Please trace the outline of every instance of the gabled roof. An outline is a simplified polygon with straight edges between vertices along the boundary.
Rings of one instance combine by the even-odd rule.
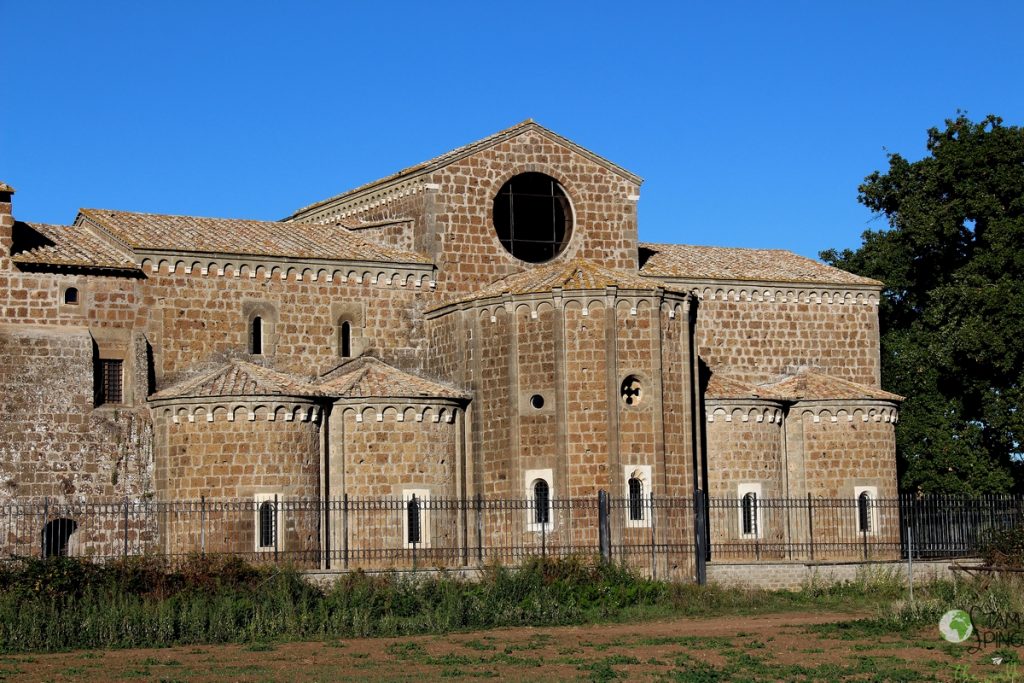
[[[904,400],[902,396],[879,389],[824,374],[807,371],[764,386],[783,398],[789,400],[882,400],[898,402]]]
[[[429,259],[417,253],[368,241],[341,226],[282,223],[252,220],[166,215],[95,209],[81,209],[76,224],[89,223],[129,249],[145,251],[230,254],[275,257],[320,259],[334,261],[369,261],[395,263],[430,263]]]
[[[713,372],[708,382],[705,392],[706,399],[755,399],[778,400],[782,398],[778,393],[769,388],[741,381],[728,377],[720,372]]]
[[[624,270],[609,268],[582,258],[575,258],[565,261],[557,261],[502,278],[474,292],[460,294],[438,306],[434,310],[461,302],[478,300],[510,294],[517,295],[550,292],[557,287],[565,291],[600,290],[613,286],[620,289],[641,290],[663,289],[665,284]]]
[[[21,264],[48,265],[88,268],[126,270],[137,270],[136,262],[128,250],[120,249],[97,237],[81,226],[66,226],[35,223],[15,223],[15,249],[21,244],[28,248],[12,254],[12,261]]]
[[[641,274],[650,277],[696,280],[722,280],[822,284],[882,286],[881,282],[847,272],[785,250],[718,247],[666,244],[641,243]]]
[[[325,374],[317,384],[324,394],[340,398],[443,398],[457,400],[465,400],[470,398],[469,394],[453,387],[419,377],[398,369],[378,359],[364,356],[347,362]]]
[[[15,189],[5,182],[0,181],[0,192],[4,193],[15,194]]]
[[[897,402],[904,400],[901,396],[876,388],[824,374],[811,371],[803,371],[774,382],[755,384],[744,382],[717,372],[712,373],[705,391],[705,398],[710,400],[719,399],[760,399],[791,402],[803,400],[815,401],[826,400],[881,400]]]
[[[156,393],[150,397],[151,401],[174,399],[214,397],[262,397],[283,396],[312,398],[323,396],[319,388],[310,383],[296,377],[242,360],[233,360],[209,373],[175,384]]]
[[[418,164],[408,167],[393,174],[301,208],[297,210],[285,220],[290,220],[312,210],[390,183],[430,172],[529,131],[534,131],[610,170],[638,184],[643,183],[642,179],[610,161],[540,125],[530,118],[520,123],[477,141],[470,143]]]

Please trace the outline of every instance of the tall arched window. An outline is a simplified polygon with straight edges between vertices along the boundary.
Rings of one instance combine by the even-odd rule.
[[[274,504],[270,501],[265,501],[259,505],[259,548],[269,548],[275,546],[275,529],[276,525]]]
[[[629,519],[633,521],[643,520],[643,484],[641,480],[636,477],[631,477],[628,481],[629,507]]]
[[[539,478],[534,484],[533,488],[534,498],[534,521],[538,524],[548,524],[550,517],[550,490],[547,481]]]
[[[741,498],[742,530],[743,534],[757,535],[758,531],[757,524],[757,494],[753,492],[748,492]]]
[[[346,320],[341,322],[339,329],[339,355],[344,358],[348,358],[352,356],[351,349],[351,323]]]
[[[263,319],[259,316],[254,316],[251,322],[250,331],[250,354],[259,355],[263,353]]]
[[[860,493],[857,500],[858,512],[858,531],[863,533],[872,531],[871,526],[871,513],[870,509],[871,503],[871,498],[869,492],[865,491]]]
[[[407,543],[412,544],[417,544],[421,543],[421,527],[420,502],[415,493],[409,500],[407,504]]]

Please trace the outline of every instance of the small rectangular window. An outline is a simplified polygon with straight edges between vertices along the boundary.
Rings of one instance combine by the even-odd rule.
[[[120,404],[124,402],[123,387],[123,361],[119,359],[99,359],[98,378],[96,405],[110,404]]]

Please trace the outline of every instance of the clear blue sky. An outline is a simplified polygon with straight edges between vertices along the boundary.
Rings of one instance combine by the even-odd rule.
[[[855,247],[864,228],[881,225],[855,200],[862,177],[886,165],[885,149],[916,158],[924,154],[925,131],[962,109],[975,119],[996,112],[1011,124],[1024,124],[1024,3],[992,1],[969,6],[961,2],[484,2],[32,2],[1,0],[3,85],[0,91],[0,178],[16,187],[15,214],[24,221],[69,223],[80,206],[155,212],[270,219],[531,118],[646,178],[640,201],[640,238],[649,241],[783,248],[813,256],[826,247]]]

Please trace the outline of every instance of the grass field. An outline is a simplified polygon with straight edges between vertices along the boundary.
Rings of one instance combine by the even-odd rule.
[[[880,635],[868,615],[825,612],[786,612],[777,614],[659,620],[634,623],[541,628],[526,627],[428,636],[334,640],[322,642],[265,643],[9,655],[0,658],[0,681],[159,681],[234,682],[293,681],[310,683],[345,680],[394,681],[475,680],[656,680],[707,683],[718,681],[1022,681],[1017,667],[1024,652],[992,649],[971,653],[969,645],[946,643],[935,627]],[[1003,656],[1002,664],[993,664],[992,656]]]
[[[941,581],[919,586],[912,602],[897,574],[865,570],[855,581],[831,586],[809,583],[798,591],[740,590],[649,581],[591,560],[576,559],[529,562],[519,569],[492,568],[477,582],[439,575],[413,577],[346,575],[326,589],[309,585],[296,572],[253,568],[231,560],[200,560],[175,570],[144,562],[99,567],[71,561],[13,563],[0,568],[0,681],[284,681],[494,679],[509,680],[828,681],[1024,681],[1018,670],[1024,651],[1024,581],[1018,578]],[[978,633],[998,642],[952,644],[943,639],[937,627],[943,613],[954,608],[969,610]]]

